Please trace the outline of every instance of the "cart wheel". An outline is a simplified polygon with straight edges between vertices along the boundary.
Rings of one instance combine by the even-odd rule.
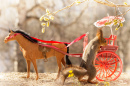
[[[95,62],[94,61],[97,72],[96,78],[100,81],[112,81],[117,79],[120,75],[122,71],[122,62],[119,56],[113,52],[108,51],[105,51],[101,52],[96,55]]]

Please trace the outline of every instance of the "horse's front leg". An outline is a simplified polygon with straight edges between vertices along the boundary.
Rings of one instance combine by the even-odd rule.
[[[26,60],[27,64],[27,78],[31,77],[30,76],[30,60]]]
[[[59,59],[57,59],[58,68],[58,72],[56,80],[57,79],[58,79],[60,74],[61,68],[61,60]]]
[[[36,73],[36,80],[38,80],[39,76],[38,77],[38,72],[36,62],[36,60],[32,60],[33,65]]]

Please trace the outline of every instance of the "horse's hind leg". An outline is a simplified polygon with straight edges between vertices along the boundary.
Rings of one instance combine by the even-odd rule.
[[[32,60],[33,65],[36,72],[36,77],[37,75],[36,80],[38,80],[39,76],[38,77],[38,72],[36,62],[36,60]]]
[[[62,58],[61,61],[64,67],[65,67],[65,63],[66,65],[64,58]]]
[[[31,77],[30,76],[30,60],[26,60],[27,64],[27,78]]]
[[[59,77],[61,69],[61,59],[57,59],[58,68],[58,72],[56,80],[58,77]]]

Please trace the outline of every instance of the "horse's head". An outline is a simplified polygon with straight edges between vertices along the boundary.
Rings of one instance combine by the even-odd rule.
[[[9,30],[9,32],[8,36],[5,37],[4,42],[6,43],[10,41],[16,40],[16,35],[19,33],[15,33],[13,30]]]

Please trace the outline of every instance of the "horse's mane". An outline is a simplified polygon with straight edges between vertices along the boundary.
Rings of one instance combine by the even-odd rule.
[[[28,40],[34,43],[38,43],[39,42],[28,35],[28,34],[22,31],[18,30],[12,32],[17,33],[19,33]]]

